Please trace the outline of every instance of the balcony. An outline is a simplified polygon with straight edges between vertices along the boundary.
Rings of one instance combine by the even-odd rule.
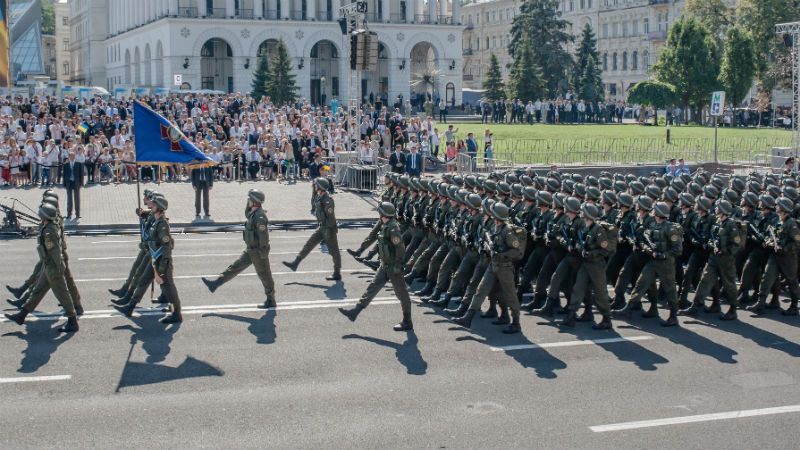
[[[226,8],[208,8],[206,12],[206,16],[210,18],[226,18]]]
[[[278,18],[278,11],[276,10],[266,10],[264,13],[264,18],[268,20],[277,20]]]
[[[294,11],[290,11],[290,16],[291,20],[299,21],[306,20],[306,18],[305,13],[301,10],[292,10]]]
[[[249,9],[239,9],[237,12],[236,17],[240,19],[246,19],[251,20],[255,18],[254,11],[255,10]]]
[[[472,56],[474,53],[473,49],[469,48],[465,48],[467,49],[463,49],[462,54],[464,56]]]
[[[414,22],[418,24],[429,24],[431,23],[430,16],[427,14],[418,14],[414,16]]]
[[[391,23],[407,23],[405,15],[401,14],[391,14],[390,17]]]
[[[178,8],[177,16],[180,17],[194,18],[198,17],[198,9],[195,7],[180,7],[182,8]]]
[[[473,30],[474,28],[474,24],[472,22],[468,22],[465,26],[465,30]]]
[[[662,31],[658,31],[650,32],[647,34],[648,40],[653,41],[661,41],[665,40],[667,36],[667,32],[663,30]]]

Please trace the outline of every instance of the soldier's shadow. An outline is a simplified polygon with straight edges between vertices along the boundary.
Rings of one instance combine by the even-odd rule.
[[[325,285],[300,282],[291,282],[284,284],[287,286],[294,285],[320,289],[322,289],[328,299],[333,300],[339,300],[346,299],[347,291],[343,282],[341,281],[337,281],[332,285]]]
[[[624,325],[616,325],[620,329],[626,329],[639,330],[668,339],[675,344],[683,346],[699,354],[711,357],[722,363],[731,364],[737,364],[735,357],[738,353],[732,349],[704,337],[685,327],[662,327],[657,320],[652,320],[640,319],[634,324],[630,322]]]
[[[428,364],[423,358],[418,347],[418,339],[413,330],[406,332],[406,341],[401,344],[383,339],[355,334],[349,334],[342,337],[342,339],[357,339],[369,342],[395,350],[396,358],[406,369],[408,374],[415,375],[426,375]]]
[[[277,334],[275,324],[276,311],[273,307],[266,310],[265,314],[259,318],[255,318],[228,314],[213,313],[203,314],[202,317],[215,317],[248,324],[248,331],[255,337],[258,344],[271,344],[276,342]]]
[[[3,334],[2,337],[16,337],[21,340],[26,342],[26,348],[22,351],[23,357],[17,370],[20,373],[34,373],[40,368],[47,364],[60,345],[68,341],[76,333],[60,333],[56,330],[63,324],[59,321],[54,322],[43,320],[37,320],[26,322],[24,331],[17,331]]]
[[[123,330],[132,332],[130,339],[132,346],[139,342],[147,355],[146,363],[154,363],[164,361],[171,350],[171,344],[175,334],[180,328],[181,324],[179,323],[166,327],[158,321],[157,317],[153,316],[139,316],[130,318],[134,325],[128,324],[115,327],[112,330]]]
[[[707,326],[722,331],[737,335],[750,340],[762,347],[775,349],[783,352],[793,357],[800,357],[800,344],[793,342],[775,334],[760,328],[758,328],[742,320],[738,320],[729,322],[722,322],[716,319],[716,315],[706,315],[709,320],[701,314],[688,323]]]

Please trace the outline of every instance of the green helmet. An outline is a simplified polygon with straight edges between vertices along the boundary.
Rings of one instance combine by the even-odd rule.
[[[44,198],[43,197],[42,204],[47,204],[52,206],[56,208],[57,210],[59,207],[58,200],[52,197],[49,196]]]
[[[626,182],[622,180],[616,180],[613,185],[613,188],[615,192],[619,193],[624,192],[628,190],[628,186]]]
[[[53,197],[57,199],[59,198],[56,192],[52,189],[48,189],[43,192],[43,196],[49,196]]]
[[[438,195],[442,196],[443,197],[447,197],[448,195],[448,190],[450,185],[447,183],[443,182],[439,184],[438,189]]]
[[[476,194],[472,193],[467,196],[466,201],[466,202],[470,208],[476,209],[480,209],[482,200],[480,196]]]
[[[581,203],[579,199],[575,197],[568,197],[564,203],[564,207],[566,212],[576,213],[580,212]]]
[[[330,183],[327,179],[320,177],[319,177],[314,180],[314,183],[316,188],[321,190],[328,191],[330,188]]]
[[[663,192],[663,196],[664,200],[665,200],[675,203],[679,201],[679,195],[677,191],[673,188],[671,187],[667,187]]]
[[[262,191],[255,189],[250,189],[248,193],[248,198],[254,202],[259,204],[263,204],[265,201],[265,195]]]
[[[523,186],[527,187],[528,186],[532,186],[534,183],[534,179],[527,175],[524,175],[520,177],[520,182]]]
[[[508,219],[509,215],[509,209],[504,203],[500,202],[495,202],[491,207],[490,212],[492,217],[497,220],[504,221]]]
[[[487,198],[482,200],[482,204],[481,204],[483,212],[484,213],[488,215],[491,215],[491,208],[492,206],[495,202],[495,200]]]
[[[759,199],[760,203],[760,208],[765,208],[774,210],[776,207],[776,202],[774,197],[768,194],[762,194]]]
[[[452,179],[454,184],[455,184],[460,187],[464,186],[464,181],[463,177],[459,175],[455,175]]]
[[[640,209],[647,211],[651,211],[653,207],[654,202],[652,198],[648,196],[644,195],[640,195],[637,199],[637,207]]]
[[[605,203],[609,205],[614,206],[617,202],[618,198],[617,196],[613,191],[609,190],[606,190],[602,192],[602,203]]]
[[[459,189],[458,186],[454,185],[449,185],[447,191],[447,197],[451,199],[452,200],[454,200],[458,201],[457,193]]]
[[[522,197],[523,195],[523,185],[519,183],[515,183],[511,185],[511,190],[512,196],[517,197]]]
[[[430,184],[431,180],[426,178],[421,178],[420,180],[419,178],[419,183],[421,190],[430,192]]]
[[[143,194],[143,198],[149,199],[151,196],[153,191],[150,189],[144,189]]]
[[[637,181],[633,181],[628,184],[632,195],[640,195],[644,193],[645,189],[645,187],[641,182]]]
[[[537,194],[538,192],[534,187],[530,186],[526,186],[522,191],[522,195],[525,200],[535,202],[536,200]]]
[[[744,179],[740,177],[736,177],[731,180],[731,188],[740,193],[744,192],[747,188],[747,185]]]
[[[713,205],[713,201],[705,196],[701,196],[696,199],[696,209],[704,211],[710,211]]]
[[[685,182],[681,179],[677,178],[672,181],[671,186],[673,188],[679,193],[685,191],[687,186]]]
[[[464,179],[465,185],[470,188],[475,188],[476,186],[476,177],[473,175],[467,175]]]
[[[585,183],[588,187],[589,186],[599,187],[599,181],[597,177],[593,176],[589,175],[591,176],[586,177]]]
[[[552,196],[553,198],[553,207],[559,209],[563,209],[565,208],[565,204],[564,204],[567,197],[565,194],[561,193],[557,193]]]
[[[164,196],[160,195],[158,196],[154,196],[152,200],[153,204],[161,211],[166,211],[168,208],[168,201]]]
[[[740,199],[739,195],[735,190],[731,189],[727,189],[724,193],[724,198],[728,201],[735,205],[739,203],[739,199]]]
[[[668,218],[670,214],[670,209],[668,205],[664,202],[657,202],[653,207],[653,212],[655,216],[663,218]]]
[[[620,207],[632,208],[634,203],[634,197],[626,192],[622,192],[617,195],[617,200]]]
[[[572,194],[574,191],[575,182],[573,180],[569,179],[565,179],[562,183],[561,188],[562,193],[568,194]]]
[[[484,182],[484,189],[487,191],[496,192],[497,188],[497,184],[495,180],[489,179]]]
[[[744,192],[742,200],[742,206],[746,205],[754,208],[758,208],[759,198],[755,193],[751,192]]]
[[[711,179],[711,185],[712,185],[718,189],[716,190],[720,190],[724,189],[727,184],[725,180],[720,177],[716,176]]]
[[[701,185],[697,183],[693,182],[689,184],[687,189],[689,193],[695,196],[696,197],[703,195],[704,191]]]
[[[715,185],[706,185],[703,189],[703,194],[707,197],[714,199],[718,198],[720,193],[719,189],[714,186]]]
[[[734,208],[733,206],[729,201],[725,200],[721,200],[717,205],[717,211],[721,214],[723,214],[727,216],[732,216],[734,212]]]
[[[407,175],[403,175],[399,177],[397,181],[401,188],[409,189],[409,178]],[[317,178],[315,181],[320,179],[321,178]]]
[[[651,185],[646,187],[645,191],[645,195],[646,195],[654,200],[656,200],[660,199],[663,193],[661,189],[657,186],[655,185]]]
[[[613,189],[613,187],[614,183],[612,179],[604,177],[603,177],[598,180],[598,187],[604,190],[608,190]]]
[[[394,205],[389,202],[382,202],[377,209],[380,216],[393,218],[396,214],[396,210]]]
[[[497,192],[504,195],[509,195],[511,192],[511,186],[507,183],[503,181],[497,183]]]
[[[663,190],[663,189],[667,187],[668,183],[667,182],[664,178],[660,177],[653,179],[653,184]]]
[[[794,210],[794,206],[795,206],[793,201],[785,197],[782,197],[777,200],[777,209],[784,212],[788,213],[792,213]]]
[[[56,208],[51,204],[43,203],[39,208],[38,213],[39,217],[43,220],[54,220],[57,216],[58,212]]]
[[[693,208],[695,205],[695,198],[692,194],[688,193],[681,193],[680,196],[680,206],[682,207],[686,207]]]
[[[583,217],[593,220],[597,220],[600,216],[600,210],[597,206],[593,204],[586,203],[581,206],[581,213]]]
[[[537,189],[538,190],[545,190],[547,187],[547,179],[542,176],[538,176],[534,178],[534,185]]]
[[[774,185],[769,185],[767,188],[767,192],[775,198],[777,198],[781,196],[782,192],[780,187],[776,185],[772,184]]]
[[[537,205],[541,207],[551,207],[553,203],[553,196],[550,192],[544,191],[537,191],[536,197]]]
[[[586,198],[587,189],[585,184],[581,183],[576,183],[573,188],[573,191],[576,197]]]
[[[561,183],[558,179],[554,178],[548,178],[546,182],[546,189],[551,192],[557,192],[559,191],[561,187]]]
[[[798,192],[796,188],[789,186],[785,186],[783,189],[783,195],[793,201],[796,201],[798,197]]]
[[[456,196],[459,202],[467,204],[466,203],[466,197],[471,193],[465,189],[461,188],[456,192]]]
[[[588,186],[586,189],[586,194],[585,198],[589,200],[599,201],[601,197],[602,194],[600,190],[595,186]]]

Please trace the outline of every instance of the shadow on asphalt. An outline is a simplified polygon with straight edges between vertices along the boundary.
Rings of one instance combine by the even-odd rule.
[[[293,282],[285,283],[286,286],[295,285],[318,289],[324,289],[324,293],[329,300],[343,300],[347,298],[346,289],[344,283],[341,281],[337,281],[332,285],[326,285],[309,283],[299,282]]]
[[[256,318],[226,314],[213,313],[203,314],[202,317],[216,317],[224,319],[248,324],[248,330],[256,339],[257,344],[272,344],[276,342],[277,333],[275,325],[276,309],[268,309],[262,317]]]
[[[738,363],[735,358],[738,353],[734,350],[700,335],[684,327],[662,327],[656,319],[641,319],[635,323],[629,321],[624,325],[616,326],[621,329],[627,329],[640,330],[661,337],[665,338],[675,344],[680,345],[701,355],[705,355],[715,359],[721,363],[732,364]],[[684,320],[681,323],[692,323]]]
[[[418,339],[414,331],[412,330],[406,333],[406,341],[401,344],[383,339],[355,334],[349,334],[342,337],[342,339],[356,339],[361,340],[390,348],[395,350],[397,360],[406,368],[408,374],[415,375],[426,375],[428,364],[423,358],[418,347]]]
[[[26,347],[22,352],[23,356],[18,371],[20,373],[34,373],[40,368],[47,364],[60,345],[69,340],[76,333],[60,333],[56,330],[63,325],[62,321],[55,322],[40,320],[26,322],[24,331],[19,331],[2,334],[3,337],[16,337],[21,340],[26,342]]]
[[[139,342],[147,355],[146,363],[155,363],[163,361],[171,350],[170,346],[175,333],[179,330],[181,323],[166,327],[158,321],[159,318],[155,316],[137,316],[129,319],[134,323],[114,327],[113,330],[125,330],[133,333],[130,338],[130,342],[133,347]]]
[[[737,335],[750,340],[761,347],[775,349],[783,352],[793,357],[800,357],[800,344],[789,341],[782,337],[760,328],[754,326],[740,320],[729,322],[720,322],[717,318],[716,314],[704,316],[702,313],[690,321],[684,323],[701,325],[713,328],[722,331]]]

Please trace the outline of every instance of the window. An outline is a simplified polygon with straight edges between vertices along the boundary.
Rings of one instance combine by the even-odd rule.
[[[585,0],[580,0],[580,8],[581,10],[585,9]]]
[[[486,43],[485,48],[486,49],[488,50],[490,47],[490,38],[488,37],[485,38]]]
[[[569,11],[574,11],[574,0],[569,0]]]
[[[608,38],[609,32],[608,34],[609,28],[609,27],[607,23],[604,23],[602,27],[602,32],[603,38]]]
[[[611,96],[616,96],[617,94],[617,87],[616,83],[609,83],[608,88],[609,86],[609,92]]]
[[[476,44],[475,42],[476,51],[479,50],[480,50],[480,39],[476,37]]]
[[[617,69],[618,71],[618,55],[615,51],[612,56],[612,70],[616,71]]]
[[[635,71],[638,70],[638,51],[633,51],[632,55],[631,68],[631,69]]]
[[[624,71],[628,70],[628,54],[626,50],[624,53],[623,51],[622,62],[622,70]]]
[[[492,48],[496,48],[497,46],[497,41],[496,37],[493,37],[492,40]]]
[[[637,20],[633,20],[631,29],[632,28],[631,32],[632,36],[638,36],[639,34],[639,21]]]
[[[619,23],[615,22],[612,26],[612,37],[618,37],[619,35]]]
[[[662,13],[658,13],[657,20],[657,26],[658,31],[662,31],[662,23],[663,15]]]
[[[68,22],[69,20],[67,16],[62,16],[62,25],[67,26],[68,26]]]
[[[642,61],[643,69],[645,70],[649,70],[650,66],[649,57],[649,53],[646,49],[643,53],[643,63]]]
[[[65,51],[69,51],[69,39],[63,39],[63,43],[62,41],[63,46],[62,50]]]
[[[593,0],[588,0],[587,5],[588,5],[588,9],[591,9],[593,5]]]
[[[628,37],[628,23],[627,21],[622,23],[622,36],[624,37]]]
[[[649,34],[650,30],[649,23],[649,19],[647,18],[646,17],[643,21],[643,26],[644,30],[643,30],[645,34]]]
[[[605,53],[603,55],[603,71],[608,71],[608,55],[609,54]]]

